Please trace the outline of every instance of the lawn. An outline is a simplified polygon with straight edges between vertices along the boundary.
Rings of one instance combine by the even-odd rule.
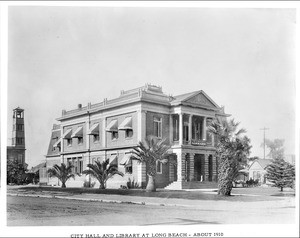
[[[217,195],[217,191],[211,192],[206,192],[197,190],[193,191],[175,191],[159,189],[158,191],[154,192],[146,192],[145,190],[137,189],[106,189],[102,190],[97,188],[64,188],[44,186],[24,186],[20,187],[8,186],[8,192],[13,193],[48,194],[54,194],[58,192],[67,193],[71,195],[85,194],[97,194],[120,195],[146,197],[171,198],[183,199],[200,200],[213,200],[242,201],[246,202],[257,201],[265,201],[278,199],[278,195],[293,195],[295,192],[288,192],[280,193],[279,189],[275,188],[265,188],[261,187],[249,188],[234,188],[231,192],[235,195],[229,196],[221,196]]]

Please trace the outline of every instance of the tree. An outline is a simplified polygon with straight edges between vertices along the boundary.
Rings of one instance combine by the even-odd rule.
[[[272,186],[280,188],[282,192],[284,187],[292,187],[294,186],[295,176],[295,167],[291,164],[285,161],[284,158],[284,140],[282,139],[275,139],[274,141],[268,140],[266,140],[266,144],[270,151],[268,155],[268,156],[272,158],[272,162],[268,165],[266,171],[267,169],[266,177],[272,184]]]
[[[148,178],[148,182],[146,187],[146,191],[151,192],[156,191],[155,176],[156,178],[156,164],[160,162],[160,163],[164,164],[168,162],[167,155],[167,151],[169,150],[170,146],[165,143],[166,139],[159,139],[156,137],[152,136],[148,136],[144,142],[139,142],[138,146],[134,147],[133,150],[133,154],[137,156],[134,157],[139,160],[141,163],[145,163],[146,165],[147,174]]]
[[[75,166],[71,165],[67,166],[63,163],[61,163],[61,166],[60,166],[56,164],[51,168],[47,171],[50,177],[55,177],[59,179],[61,181],[62,185],[61,187],[64,188],[66,188],[66,182],[71,178],[75,179],[75,175],[72,172],[72,168]]]
[[[289,187],[293,188],[294,184],[295,176],[295,167],[282,159],[283,158],[277,158],[272,160],[272,162],[268,165],[266,171],[267,169],[266,177],[272,184],[273,187],[277,187],[280,188],[280,191],[283,191],[283,188]]]
[[[215,134],[217,138],[216,155],[217,160],[219,165],[218,168],[218,194],[221,195],[230,196],[234,181],[237,176],[239,171],[247,161],[247,156],[249,156],[251,146],[250,145],[250,139],[245,136],[242,137],[241,135],[246,132],[245,129],[238,129],[239,123],[234,121],[234,119],[228,120],[230,121],[224,120],[220,121],[214,120],[208,128],[209,133]]]
[[[27,181],[25,181],[27,176],[26,173],[27,169],[25,168],[23,164],[18,163],[18,161],[16,160],[8,160],[7,163],[7,184],[11,183],[18,184],[22,184]]]
[[[89,175],[93,177],[99,181],[100,185],[99,189],[105,189],[107,181],[115,175],[125,176],[124,175],[122,172],[118,171],[118,169],[117,165],[115,165],[109,164],[109,160],[107,158],[106,160],[101,163],[102,162],[96,161],[95,160],[95,164],[88,164],[87,166],[89,169],[83,171],[82,173],[86,175]]]
[[[273,141],[266,139],[265,141],[266,145],[269,149],[270,150],[268,156],[273,159],[280,158],[284,158],[284,140],[282,139],[276,139]]]

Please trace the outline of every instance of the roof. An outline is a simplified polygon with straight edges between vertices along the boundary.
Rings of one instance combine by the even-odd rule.
[[[271,163],[271,160],[269,159],[258,159],[254,160],[250,167],[256,162],[258,162],[260,166],[264,169]]]
[[[214,109],[218,111],[220,110],[220,108],[204,91],[200,90],[192,92],[184,94],[183,94],[173,97],[173,100],[171,101],[171,105],[175,105],[177,104],[184,103],[188,105],[200,105],[209,108]]]
[[[174,100],[171,101],[175,103],[183,101],[188,98],[192,96],[197,93],[199,93],[199,91],[195,91],[193,92],[187,93],[175,96],[173,96]]]
[[[38,164],[38,165],[31,168],[28,172],[29,173],[36,173],[37,172],[42,168],[46,167],[46,162],[45,162]]]

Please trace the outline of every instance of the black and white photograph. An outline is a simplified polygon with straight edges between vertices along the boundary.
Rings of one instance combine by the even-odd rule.
[[[237,5],[174,2],[165,3],[103,2],[83,3],[38,2],[1,4],[1,101],[1,237],[139,238],[184,237],[188,238],[217,237],[299,237],[299,114],[297,70],[299,9],[297,4],[270,4],[244,7]]]

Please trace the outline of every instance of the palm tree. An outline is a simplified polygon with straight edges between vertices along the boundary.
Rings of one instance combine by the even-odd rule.
[[[134,153],[136,159],[143,163],[146,163],[147,174],[148,178],[148,182],[146,187],[146,191],[156,191],[155,179],[156,173],[156,163],[159,162],[164,163],[162,164],[167,163],[168,159],[167,158],[167,151],[169,150],[170,146],[165,143],[165,139],[161,140],[156,137],[152,136],[148,136],[144,142],[139,142],[138,146],[134,147],[133,150],[133,155]]]
[[[122,172],[118,171],[117,165],[110,165],[108,159],[102,162],[102,163],[98,161],[95,161],[95,164],[88,164],[87,166],[89,169],[83,171],[82,173],[86,175],[89,175],[93,177],[99,181],[100,185],[99,189],[105,189],[107,180],[111,178],[115,175],[125,176],[124,175]]]
[[[62,183],[62,188],[66,188],[66,182],[71,178],[75,179],[75,175],[72,172],[72,168],[75,166],[71,165],[67,166],[63,163],[61,163],[61,166],[60,166],[56,164],[51,168],[47,171],[50,177],[57,177]]]
[[[246,163],[247,157],[249,155],[251,146],[250,145],[250,139],[245,136],[240,136],[247,131],[244,129],[238,129],[239,123],[234,121],[234,119],[228,120],[230,121],[225,120],[219,121],[214,120],[208,128],[209,133],[217,136],[216,156],[219,164],[218,171],[218,194],[223,195],[230,196],[233,185],[233,181],[237,176],[240,169],[241,164]]]

